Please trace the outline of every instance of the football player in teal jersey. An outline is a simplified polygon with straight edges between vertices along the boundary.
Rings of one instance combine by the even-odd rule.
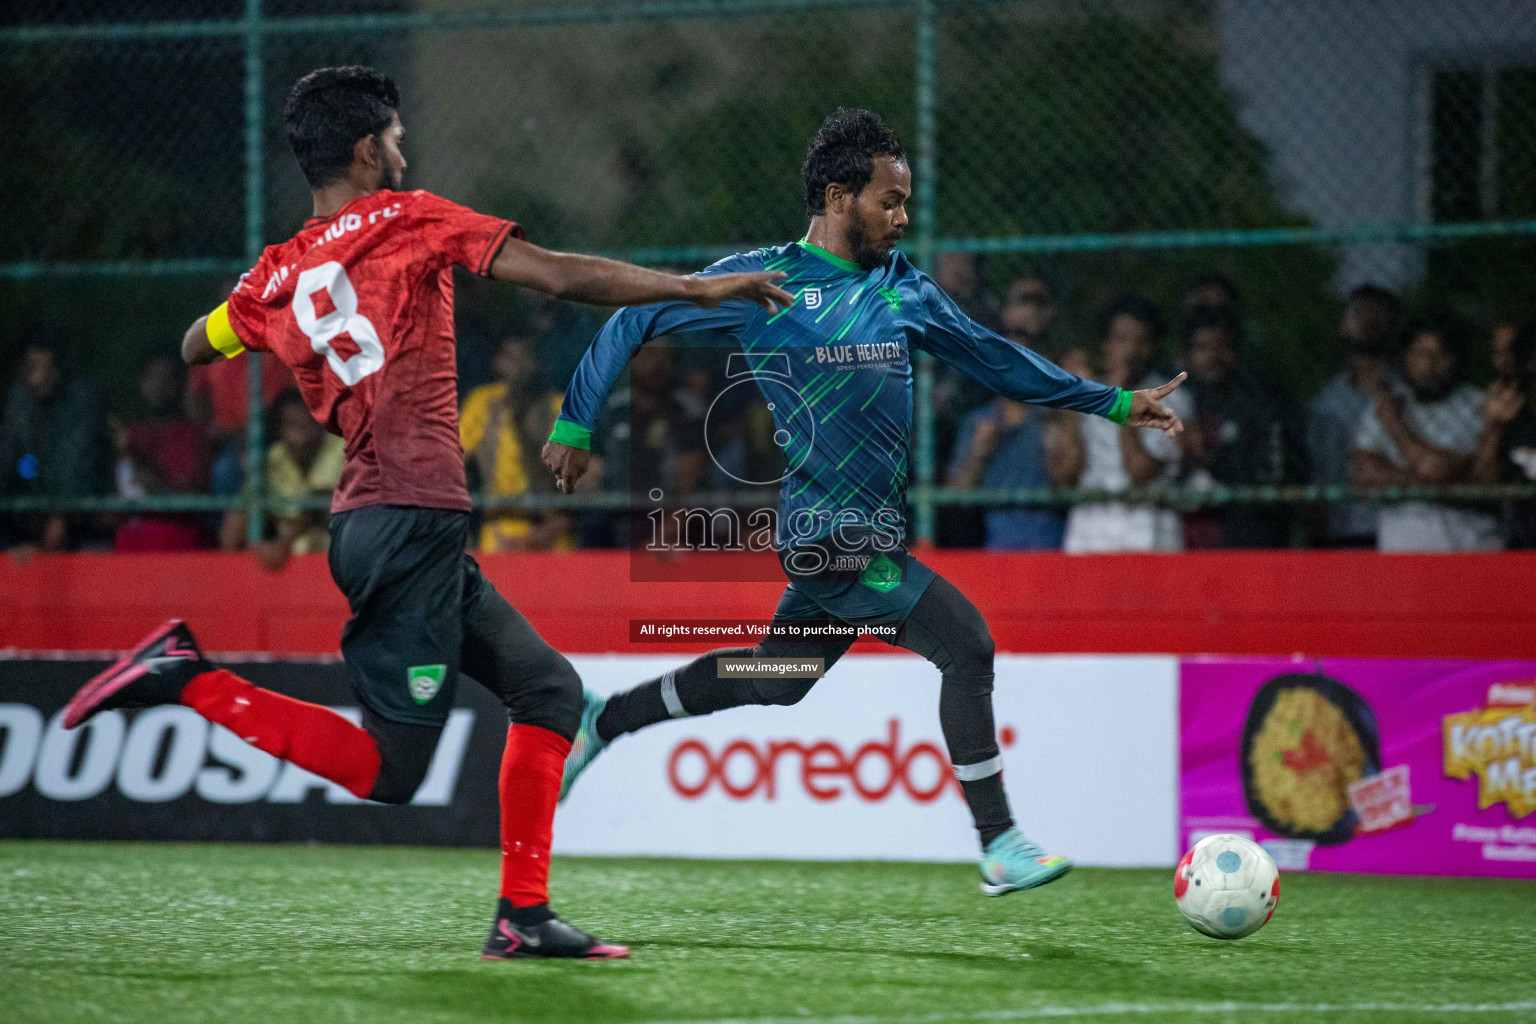
[[[810,227],[802,241],[725,258],[703,272],[782,271],[795,303],[776,313],[743,301],[706,309],[676,301],[621,309],[602,329],[574,374],[543,457],[567,493],[588,468],[591,437],[608,394],[638,346],[673,332],[720,331],[735,336],[769,400],[786,465],[779,498],[774,544],[790,581],[776,609],[774,625],[817,623],[899,626],[884,638],[929,660],[941,670],[940,720],[949,755],[980,838],[982,888],[989,896],[1039,886],[1065,875],[1071,863],[1028,840],[1013,821],[1004,790],[991,701],[994,645],[983,616],[956,587],[912,556],[903,545],[913,402],[912,349],[929,352],[1009,398],[1178,434],[1183,425],[1160,401],[1183,380],[1135,392],[1082,379],[973,321],[896,247],[906,223],[912,176],[896,136],[874,115],[864,110],[838,110],[816,132],[803,167]],[[718,677],[719,658],[821,658],[827,670],[853,644],[852,630],[822,640],[791,639],[774,627],[756,647],[719,649],[607,700],[590,693],[565,771],[565,792],[600,751],[624,734],[661,722],[746,705],[795,704],[814,686],[815,679]]]

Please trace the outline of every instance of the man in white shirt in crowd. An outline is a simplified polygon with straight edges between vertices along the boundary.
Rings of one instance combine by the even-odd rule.
[[[1351,483],[1351,461],[1357,428],[1376,397],[1394,378],[1392,362],[1402,343],[1403,317],[1398,296],[1384,288],[1368,284],[1355,288],[1348,297],[1338,326],[1337,347],[1345,365],[1318,390],[1310,405],[1307,426],[1307,442],[1312,484],[1339,485]],[[1377,541],[1377,509],[1365,502],[1335,502],[1325,506],[1322,529],[1325,546],[1339,548],[1375,548]]]
[[[1461,328],[1450,320],[1424,321],[1410,330],[1401,365],[1402,381],[1384,386],[1359,422],[1350,464],[1354,482],[1364,486],[1441,486],[1469,482],[1481,435],[1486,429],[1483,394],[1460,379],[1466,356]],[[1497,550],[1502,546],[1495,516],[1485,511],[1430,502],[1415,501],[1383,505],[1379,515],[1378,550],[1385,552]]]
[[[1046,450],[1053,478],[1059,485],[1118,492],[1133,488],[1166,486],[1177,480],[1182,462],[1179,445],[1159,431],[1119,426],[1109,421],[1093,422],[1091,417],[1065,416]],[[1068,518],[1062,549],[1070,553],[1130,551],[1178,551],[1183,549],[1182,523],[1176,511],[1151,505],[1096,503],[1073,506]],[[1117,299],[1107,306],[1100,319],[1102,382],[1130,389],[1140,388],[1154,376],[1150,371],[1166,326],[1155,305],[1135,295]],[[1176,391],[1168,396],[1170,407],[1183,419],[1193,413],[1188,395]]]

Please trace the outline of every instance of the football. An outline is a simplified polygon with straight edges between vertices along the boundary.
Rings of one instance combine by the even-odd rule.
[[[1278,904],[1280,889],[1278,869],[1269,854],[1251,839],[1235,834],[1217,834],[1202,839],[1184,854],[1176,869],[1174,891],[1177,906],[1190,925],[1203,934],[1218,939],[1237,939],[1253,934],[1269,920]]]

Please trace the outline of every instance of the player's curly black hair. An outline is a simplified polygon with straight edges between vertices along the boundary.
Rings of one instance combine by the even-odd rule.
[[[395,83],[387,76],[361,65],[317,69],[299,80],[289,94],[284,115],[287,138],[302,171],[312,188],[320,188],[345,176],[352,163],[354,144],[361,138],[379,133],[390,125],[400,99]]]
[[[808,215],[815,216],[824,213],[826,188],[833,183],[841,184],[856,194],[871,180],[875,156],[889,156],[903,160],[904,154],[896,135],[875,114],[863,109],[840,108],[823,121],[811,142],[802,167]]]

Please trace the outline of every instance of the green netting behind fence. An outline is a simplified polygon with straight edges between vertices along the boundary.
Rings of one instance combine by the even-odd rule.
[[[1352,285],[1375,280],[1406,293],[1412,305],[1448,307],[1484,325],[1529,304],[1536,219],[1536,4],[1511,0],[1017,0],[1013,2],[754,0],[480,4],[447,0],[13,0],[0,15],[0,185],[10,200],[0,231],[0,367],[37,332],[55,334],[120,405],[131,405],[130,372],[144,353],[173,345],[185,324],[212,305],[260,244],[286,239],[308,214],[308,195],[281,135],[281,106],[293,79],[319,65],[364,62],[391,73],[402,88],[411,184],[523,222],[533,241],[694,268],[727,251],[796,238],[805,225],[798,165],[816,123],[838,104],[873,107],[906,139],[917,177],[910,248],[923,263],[942,251],[978,253],[983,285],[1000,290],[1024,266],[1043,261],[1063,287],[1063,342],[1090,343],[1094,305],[1118,291],[1140,291],[1170,310],[1194,275],[1217,270],[1238,283],[1258,354],[1303,397],[1331,370],[1339,296]],[[475,287],[461,312],[471,335],[492,336],[528,311],[517,299]],[[564,348],[547,354],[552,368],[569,367]],[[918,440],[934,463],[927,423]]]

